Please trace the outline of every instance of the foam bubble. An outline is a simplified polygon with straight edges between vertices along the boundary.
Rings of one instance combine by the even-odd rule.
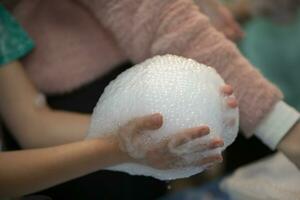
[[[127,70],[121,74],[107,86],[97,105],[94,110],[88,135],[88,138],[103,137],[110,133],[115,132],[120,126],[125,124],[130,120],[134,118],[158,112],[162,114],[164,118],[163,126],[160,129],[153,131],[145,137],[143,141],[145,146],[155,144],[170,136],[171,134],[175,134],[184,129],[204,125],[208,125],[210,129],[209,137],[200,138],[189,143],[181,150],[184,152],[191,149],[200,142],[203,142],[213,136],[218,136],[224,140],[225,146],[218,151],[223,150],[234,141],[238,130],[238,109],[230,109],[226,106],[225,99],[220,89],[224,84],[223,80],[213,68],[198,63],[194,60],[172,55],[166,55],[164,56],[156,56],[141,63]],[[168,170],[160,170],[144,165],[132,163],[119,164],[108,169],[126,172],[133,175],[139,175],[152,176],[159,179],[166,180],[188,177],[204,170],[204,167],[192,167],[176,168]],[[184,158],[190,161],[197,159],[201,156],[207,156],[209,152],[205,153],[186,155]],[[229,127],[228,123],[228,119],[234,119],[235,123]]]

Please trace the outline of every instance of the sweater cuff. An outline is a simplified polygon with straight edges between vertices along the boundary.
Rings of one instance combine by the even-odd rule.
[[[273,150],[274,150],[281,140],[288,132],[300,118],[300,113],[296,110],[282,101],[278,101],[280,102],[276,103],[272,111],[268,115],[255,130],[255,135],[264,143]]]

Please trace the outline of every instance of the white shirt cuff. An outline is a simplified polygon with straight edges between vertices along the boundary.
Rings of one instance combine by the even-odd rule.
[[[282,101],[280,101],[275,105],[273,109],[268,115],[255,130],[255,135],[264,143],[273,150],[275,149],[281,140],[285,135],[293,126],[300,118],[300,113],[296,110]]]

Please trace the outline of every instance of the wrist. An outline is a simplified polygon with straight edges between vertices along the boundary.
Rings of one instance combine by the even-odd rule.
[[[98,142],[102,143],[104,142],[106,147],[108,151],[108,155],[110,155],[114,165],[132,161],[132,159],[128,154],[127,152],[122,151],[120,147],[119,142],[115,136],[110,136],[112,137],[100,138],[102,139],[98,139],[97,138]],[[102,151],[101,149],[100,151]]]
[[[255,131],[255,135],[264,143],[270,148],[274,151],[278,145],[282,140],[287,133],[294,127],[298,120],[299,120],[300,116],[299,112],[284,102],[280,101],[275,104],[275,105],[272,110],[263,120],[258,126]]]
[[[300,121],[298,121],[290,130],[286,135],[281,141],[278,146],[278,149],[282,152],[298,166],[300,167],[300,162],[299,158],[300,156]]]
[[[298,146],[300,146],[299,144],[300,134],[300,122],[298,121],[290,130],[280,142],[278,146],[279,149],[286,149],[288,147],[289,149],[294,148]]]

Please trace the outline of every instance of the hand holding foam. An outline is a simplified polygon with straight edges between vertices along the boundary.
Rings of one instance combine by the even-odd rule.
[[[169,55],[164,56],[157,56],[133,67],[121,74],[107,86],[97,105],[94,110],[90,129],[88,135],[89,138],[104,137],[109,133],[117,133],[119,128],[125,125],[132,119],[154,113],[161,113],[163,117],[163,123],[162,127],[156,130],[144,130],[139,139],[139,143],[142,144],[144,149],[148,149],[168,141],[168,148],[175,156],[180,156],[184,162],[176,162],[167,169],[159,169],[148,166],[147,164],[127,163],[115,166],[110,168],[112,170],[123,171],[131,174],[152,176],[161,179],[173,179],[191,176],[204,170],[206,166],[200,165],[194,166],[193,163],[210,156],[218,154],[234,141],[238,130],[238,108],[232,109],[228,107],[228,102],[232,97],[225,96],[220,88],[226,84],[213,68],[198,63],[190,59]],[[191,128],[208,126],[210,130],[209,135],[189,140],[182,145],[177,145],[172,136]],[[224,147],[218,149],[210,150],[204,148],[201,152],[197,147],[209,144],[215,138],[221,138],[224,142]],[[131,156],[138,158],[145,157],[146,152],[138,152],[131,151]],[[127,145],[127,150],[134,146]]]

